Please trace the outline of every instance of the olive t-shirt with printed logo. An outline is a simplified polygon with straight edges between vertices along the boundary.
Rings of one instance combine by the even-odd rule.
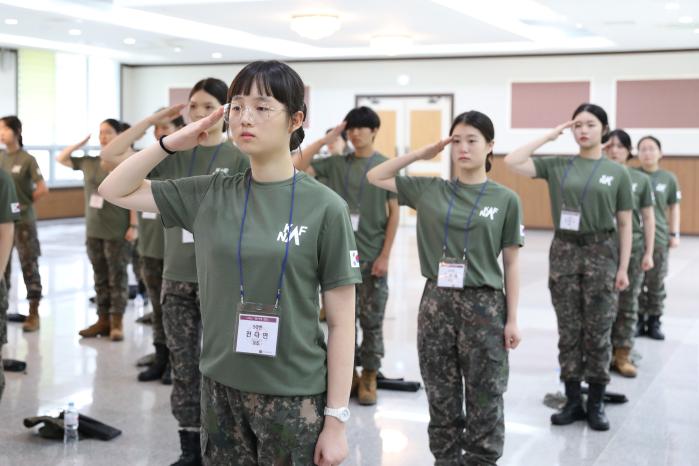
[[[0,151],[0,167],[5,171],[10,174],[15,183],[15,187],[21,210],[20,218],[20,222],[32,222],[36,220],[33,197],[36,183],[44,179],[42,175],[41,171],[35,158],[24,150],[21,149],[15,152],[11,153],[4,151]]]
[[[185,151],[181,151],[169,156],[156,166],[150,174],[151,178],[160,180],[177,179],[194,176],[212,174],[220,172],[224,174],[231,175],[244,172],[249,166],[249,159],[234,145],[229,140],[218,146],[201,146]],[[163,278],[174,281],[197,283],[197,278],[194,244],[189,237],[185,243],[182,228],[169,228],[164,231],[164,267]]]
[[[669,244],[669,239],[670,233],[667,213],[667,209],[671,206],[680,202],[681,198],[681,191],[676,176],[671,172],[660,169],[654,172],[647,172],[640,168],[637,171],[644,173],[650,177],[655,197],[655,223],[656,227],[655,234],[655,244],[666,246]]]
[[[20,217],[20,207],[14,183],[11,177],[7,172],[0,170],[0,223],[8,223],[17,221]]]
[[[355,236],[361,261],[372,262],[377,258],[383,248],[388,220],[387,201],[396,197],[393,193],[371,185],[366,179],[366,173],[370,168],[378,165],[388,160],[385,156],[375,152],[371,157],[358,157],[353,153],[347,155],[339,155],[313,161],[311,165],[315,172],[316,176],[346,201],[352,213],[358,212],[360,216],[359,224]]]
[[[319,321],[319,290],[326,291],[337,287],[362,283],[353,232],[346,203],[331,190],[302,172],[297,172],[292,226],[288,225],[293,179],[271,183],[252,182],[244,227],[241,254],[246,302],[274,305],[287,238],[289,242],[288,260],[282,286],[277,354],[274,358],[237,353],[235,349],[236,310],[240,300],[240,277],[237,251],[249,172],[232,176],[221,174],[152,182],[152,192],[166,228],[177,227],[194,232],[196,259],[204,337],[200,363],[202,374],[230,387],[247,392],[279,396],[306,396],[325,392],[327,376],[327,351]]]
[[[655,202],[650,177],[638,170],[632,169],[628,169],[632,183],[633,204],[634,204],[632,216],[633,218],[633,239],[632,246],[633,250],[644,251],[644,234],[641,209],[654,206]]]
[[[633,210],[633,200],[631,186],[631,178],[626,168],[604,157],[595,160],[576,156],[572,159],[567,156],[532,157],[536,170],[535,178],[545,179],[548,183],[550,200],[554,226],[556,230],[560,229],[560,218],[562,203],[567,209],[582,209],[579,233],[590,233],[616,230],[615,214],[620,211]],[[563,192],[561,194],[561,181],[569,164],[568,174],[565,180]],[[588,178],[590,182],[581,208],[581,199]]]
[[[413,177],[397,176],[396,183],[399,204],[411,207],[417,211],[417,240],[422,275],[429,279],[437,279],[443,244],[448,207],[454,193],[454,200],[448,227],[446,257],[459,259],[463,257],[467,221],[484,184],[469,185],[433,177]],[[503,289],[503,275],[498,260],[502,249],[511,246],[522,246],[524,242],[524,228],[522,222],[522,210],[519,198],[513,191],[493,181],[488,181],[476,208],[468,229],[467,270],[463,284],[468,287],[487,286],[496,289]]]
[[[98,187],[107,176],[108,172],[102,168],[100,157],[71,157],[70,160],[74,170],[83,171],[86,232],[87,237],[106,240],[123,240],[130,223],[129,211],[110,203],[99,196]]]

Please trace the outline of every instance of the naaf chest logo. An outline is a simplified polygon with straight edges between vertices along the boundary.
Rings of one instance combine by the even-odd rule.
[[[307,226],[294,225],[292,224],[291,226],[287,223],[282,231],[278,232],[277,241],[284,243],[294,241],[295,246],[300,246],[300,241],[303,234],[307,232],[308,228]]]
[[[599,180],[599,183],[603,185],[605,185],[611,187],[614,177],[612,176],[606,175],[602,175]]]
[[[479,216],[483,217],[488,218],[492,221],[494,218],[495,214],[499,212],[499,210],[497,207],[487,206],[480,210]]]

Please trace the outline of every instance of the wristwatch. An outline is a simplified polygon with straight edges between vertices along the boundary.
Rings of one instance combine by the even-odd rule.
[[[324,410],[324,416],[330,416],[334,417],[340,421],[340,422],[345,423],[350,419],[350,410],[346,407],[336,408],[332,408],[326,407]]]

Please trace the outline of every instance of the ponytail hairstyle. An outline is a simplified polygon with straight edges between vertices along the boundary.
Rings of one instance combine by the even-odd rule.
[[[577,108],[573,114],[572,119],[573,119],[579,114],[583,112],[587,112],[592,114],[599,120],[603,127],[601,142],[603,145],[609,140],[610,136],[610,131],[608,121],[608,117],[606,111],[601,107],[595,104],[587,103],[583,103]]]
[[[244,67],[236,76],[229,87],[226,101],[230,103],[234,96],[243,95],[249,95],[253,86],[256,86],[260,93],[271,96],[284,105],[290,117],[298,112],[303,112],[303,121],[306,121],[307,109],[304,101],[305,91],[304,84],[298,73],[286,64],[276,60],[252,62]],[[298,149],[306,136],[302,125],[291,134],[290,143],[290,150],[294,151]]]
[[[123,128],[123,123],[118,120],[111,118],[109,118],[101,122],[107,124],[112,127],[117,134],[119,134],[125,130],[125,128]]]
[[[480,112],[473,110],[466,112],[462,113],[455,118],[450,129],[449,134],[451,136],[458,125],[461,124],[474,127],[482,134],[488,144],[494,140],[495,133],[493,124],[490,118],[486,115]],[[491,150],[486,157],[485,167],[486,173],[490,171],[492,167],[493,151]]]
[[[622,146],[627,149],[628,153],[627,160],[631,159],[633,157],[632,152],[632,143],[631,138],[628,133],[621,129],[616,129],[611,131],[608,136],[608,140],[610,140],[615,136],[619,141]]]
[[[22,129],[22,124],[20,119],[16,116],[6,116],[0,119],[13,133],[17,139],[20,148],[24,147],[23,146]]]

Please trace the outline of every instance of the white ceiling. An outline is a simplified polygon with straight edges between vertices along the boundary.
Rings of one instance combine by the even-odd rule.
[[[391,56],[405,57],[559,53],[699,48],[699,0],[629,0],[351,0],[62,0],[0,0],[0,47],[33,47],[107,56],[128,64],[239,62],[265,58],[291,59],[386,58],[386,51],[372,49],[368,43],[374,35],[404,35],[413,38],[412,46],[391,52]],[[316,41],[302,38],[289,28],[293,14],[324,13],[340,16],[341,29],[333,35]],[[69,29],[80,29],[81,36],[69,35]],[[134,45],[125,45],[124,38],[136,39]],[[18,24],[7,24],[5,20],[16,20]]]

